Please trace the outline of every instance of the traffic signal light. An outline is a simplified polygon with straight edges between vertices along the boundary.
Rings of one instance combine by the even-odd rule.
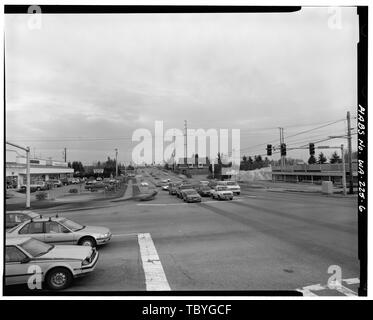
[[[271,144],[267,144],[267,156],[271,156],[272,154],[272,145]]]
[[[315,147],[314,143],[309,143],[309,151],[310,155],[314,155],[315,153]]]
[[[280,148],[281,150],[281,156],[286,156],[286,144],[284,143],[282,143]]]

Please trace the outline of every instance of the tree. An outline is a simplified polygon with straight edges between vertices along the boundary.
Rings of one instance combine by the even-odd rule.
[[[330,163],[332,164],[341,163],[342,161],[342,160],[336,151],[332,154],[332,155],[330,159]]]
[[[263,167],[264,166],[264,162],[261,156],[262,155],[258,155],[254,156],[253,170],[254,169],[258,169]]]
[[[327,162],[327,159],[322,152],[321,152],[318,157],[318,164],[323,164]]]
[[[308,164],[316,164],[316,157],[315,159],[314,155],[311,155],[309,159],[308,160]]]

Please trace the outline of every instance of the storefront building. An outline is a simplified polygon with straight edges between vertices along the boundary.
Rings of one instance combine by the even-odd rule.
[[[37,181],[47,181],[51,179],[61,179],[73,176],[74,170],[68,167],[68,163],[61,161],[57,161],[49,159],[30,159],[30,179],[31,185]],[[13,151],[10,150],[6,152],[6,180],[7,188],[18,188],[27,183],[26,166],[26,157],[20,155]]]

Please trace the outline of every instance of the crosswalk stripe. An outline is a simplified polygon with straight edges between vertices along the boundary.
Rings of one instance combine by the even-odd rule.
[[[142,234],[138,234],[138,240],[144,273],[145,274],[146,288],[147,291],[167,291],[171,290],[165,274],[160,260],[152,239],[149,233],[144,233]]]
[[[324,286],[325,285],[318,284],[306,286],[300,289],[296,289],[296,291],[302,292],[304,296],[319,296],[316,294],[318,291],[327,290],[336,291],[346,296],[357,296],[356,292],[346,287],[339,282],[335,282]],[[356,284],[360,282],[358,278],[353,278],[349,279],[343,279],[341,280],[347,284]]]
[[[352,278],[348,279],[343,279],[341,280],[347,283],[345,284],[351,285],[355,284],[359,284],[360,282],[359,278]]]

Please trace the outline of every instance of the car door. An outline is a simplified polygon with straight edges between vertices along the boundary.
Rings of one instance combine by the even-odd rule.
[[[20,249],[15,246],[6,246],[5,255],[5,279],[6,285],[10,285],[26,283],[31,275],[33,274],[29,272],[30,263],[29,265],[29,260],[25,253],[23,253]]]
[[[54,221],[46,221],[45,224],[45,242],[53,244],[74,244],[74,234],[64,226],[59,223],[60,222]]]
[[[19,234],[24,236],[26,235],[41,241],[45,241],[44,224],[44,222],[40,221],[29,221],[31,222],[25,224],[18,232]]]

